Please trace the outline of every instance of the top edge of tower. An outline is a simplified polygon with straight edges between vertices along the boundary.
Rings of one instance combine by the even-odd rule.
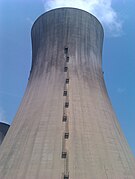
[[[65,9],[66,10],[71,10],[71,9],[82,12],[86,13],[94,18],[98,23],[100,25],[104,35],[104,29],[101,22],[99,21],[97,17],[87,11],[86,11],[82,9],[71,7],[61,7],[59,8],[52,9],[48,11],[47,11],[39,16],[35,21],[32,26],[31,31],[32,33],[32,28],[33,30],[34,26],[38,20],[44,16],[45,15],[52,12],[61,10]]]
[[[6,126],[10,126],[10,124],[6,122],[0,121],[0,125]]]

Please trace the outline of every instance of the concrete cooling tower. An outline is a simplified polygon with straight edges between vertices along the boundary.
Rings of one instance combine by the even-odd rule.
[[[39,17],[34,24],[32,28],[32,66],[26,91],[19,109],[5,139],[0,148],[0,179],[135,179],[135,162],[128,145],[118,123],[107,93],[102,72],[102,55],[103,29],[99,21],[92,15],[82,10],[71,8],[62,8],[49,11]]]
[[[6,123],[0,122],[0,146],[2,142],[3,141],[6,134],[10,126]]]

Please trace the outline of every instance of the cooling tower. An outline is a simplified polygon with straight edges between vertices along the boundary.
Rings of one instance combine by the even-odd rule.
[[[48,12],[40,16],[33,25],[32,32],[32,65],[29,80],[26,91],[19,109],[6,137],[0,148],[0,179],[135,179],[135,162],[128,145],[124,137],[117,120],[108,96],[105,85],[102,70],[102,55],[103,29],[99,21],[92,15],[82,10],[71,8],[60,8]]]
[[[3,141],[6,134],[10,126],[8,124],[1,122],[0,123],[0,146],[2,142]]]

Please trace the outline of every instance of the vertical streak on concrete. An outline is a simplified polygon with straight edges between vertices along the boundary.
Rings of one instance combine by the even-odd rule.
[[[19,109],[6,137],[0,148],[0,179],[58,179],[64,177],[63,172],[67,175],[69,171],[69,178],[76,179],[135,179],[135,162],[128,145],[124,137],[110,102],[105,85],[102,70],[102,54],[103,32],[102,26],[94,16],[82,10],[71,8],[60,8],[48,12],[39,17],[32,27],[32,66],[29,80],[25,94]],[[65,63],[65,61],[64,47],[68,47],[69,62]],[[63,160],[61,155],[68,148],[67,158]],[[69,131],[69,137],[65,140],[65,131]],[[69,70],[65,73],[63,68],[66,64]],[[66,101],[70,103],[68,109],[64,106]],[[66,88],[68,96],[63,96],[63,93]]]

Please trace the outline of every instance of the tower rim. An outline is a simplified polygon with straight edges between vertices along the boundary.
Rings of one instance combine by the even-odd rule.
[[[102,24],[96,16],[89,12],[85,10],[79,8],[69,7],[58,7],[60,8],[55,8],[47,11],[39,16],[34,22],[31,28],[31,35],[33,30],[33,29],[38,20],[44,16],[45,15],[53,11],[64,9],[70,10],[71,9],[72,9],[84,12],[95,18],[95,19],[100,25],[102,29],[103,35],[104,37],[104,29]]]
[[[9,126],[11,125],[7,122],[0,121],[0,124],[8,126]]]

